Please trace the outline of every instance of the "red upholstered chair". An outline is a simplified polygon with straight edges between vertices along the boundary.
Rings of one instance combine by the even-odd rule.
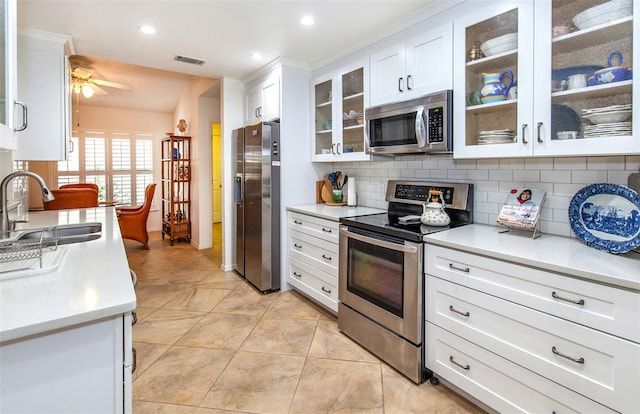
[[[135,240],[143,244],[146,249],[149,249],[148,242],[149,238],[148,233],[146,228],[146,224],[156,186],[153,182],[147,186],[145,190],[145,199],[143,205],[135,207],[117,207],[116,210],[119,222],[121,233],[123,238]]]
[[[67,184],[60,186],[60,189],[77,188],[88,188],[93,189],[97,192],[99,192],[99,188],[97,184],[89,183],[79,183],[75,184]]]
[[[53,210],[98,207],[98,192],[96,189],[88,188],[61,188],[50,190],[55,198],[54,200],[48,202],[44,202],[44,210]]]

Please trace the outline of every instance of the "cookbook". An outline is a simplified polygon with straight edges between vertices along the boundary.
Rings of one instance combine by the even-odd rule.
[[[535,228],[539,218],[543,204],[546,198],[546,192],[542,190],[533,188],[513,188],[509,193],[496,221],[501,224],[508,226],[527,228],[531,229]]]

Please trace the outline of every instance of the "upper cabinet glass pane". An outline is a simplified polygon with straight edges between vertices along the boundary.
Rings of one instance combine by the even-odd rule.
[[[332,134],[332,123],[333,108],[332,101],[332,89],[333,85],[330,79],[315,86],[315,134],[316,144],[315,146],[316,154],[331,154],[333,149]]]
[[[364,69],[360,68],[342,76],[342,90],[343,130],[343,152],[347,153],[364,151],[364,85]]]
[[[514,144],[517,133],[517,114],[518,108],[517,93],[518,71],[518,9],[514,9],[466,27],[465,37],[467,56],[465,76],[466,116],[466,145]]]
[[[579,139],[597,139],[628,136],[632,140],[631,118],[632,114],[633,21],[633,0],[554,0],[552,4],[551,93],[552,140]]]
[[[0,124],[7,125],[7,109],[8,107],[7,102],[8,98],[7,93],[7,73],[6,69],[7,63],[7,51],[6,47],[7,39],[7,33],[6,33],[8,26],[7,18],[8,14],[7,9],[8,5],[7,0],[0,0],[0,26],[1,24],[0,33],[1,38],[0,41],[0,57],[2,64],[0,67]]]

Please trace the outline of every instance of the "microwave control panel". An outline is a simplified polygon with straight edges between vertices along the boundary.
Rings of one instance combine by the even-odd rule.
[[[440,143],[444,142],[444,107],[436,107],[434,108],[428,108],[428,142],[431,143]]]

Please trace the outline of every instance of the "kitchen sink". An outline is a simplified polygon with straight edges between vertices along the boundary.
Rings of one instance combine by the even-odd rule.
[[[99,239],[102,234],[102,223],[83,223],[62,225],[50,228],[37,228],[18,231],[15,236],[7,239],[0,240],[0,281],[45,273],[49,274],[56,270],[62,263],[66,254],[66,248],[60,245],[65,245]]]
[[[74,224],[60,225],[52,228],[24,230],[16,239],[20,241],[38,240],[42,239],[45,246],[54,245],[56,240],[58,245],[62,245],[89,241],[101,238],[102,223],[83,223],[81,224]]]

